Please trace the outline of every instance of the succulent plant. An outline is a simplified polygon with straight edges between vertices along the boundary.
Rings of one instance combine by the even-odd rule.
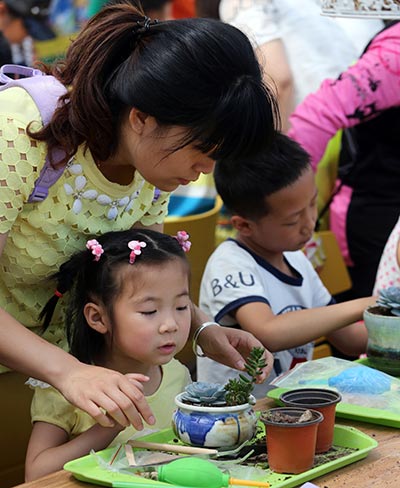
[[[228,405],[236,405],[246,403],[248,403],[258,375],[261,374],[262,370],[266,365],[264,357],[265,348],[254,348],[251,351],[249,356],[246,361],[245,366],[246,371],[249,377],[246,377],[240,373],[238,378],[230,379],[225,386],[226,394],[226,401]]]
[[[395,316],[400,316],[400,287],[392,286],[385,289],[379,290],[379,297],[377,300],[377,305],[390,309],[391,313]]]
[[[225,392],[224,385],[214,383],[202,382],[193,382],[185,387],[185,390],[182,396],[182,399],[187,400],[194,403],[203,403],[211,405],[221,405],[225,404]]]
[[[266,365],[264,358],[264,348],[253,348],[244,365],[249,378],[240,373],[238,378],[230,379],[225,385],[203,382],[194,382],[186,386],[181,398],[182,400],[209,406],[217,406],[226,405],[230,406],[248,403],[257,377]]]

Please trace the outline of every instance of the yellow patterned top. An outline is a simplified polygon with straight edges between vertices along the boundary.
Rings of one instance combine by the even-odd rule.
[[[163,192],[156,198],[154,185],[148,184],[137,171],[132,184],[125,186],[109,182],[98,169],[90,153],[80,148],[58,181],[50,187],[48,199],[38,203],[26,203],[45,160],[46,154],[46,144],[31,139],[26,133],[26,127],[32,121],[39,125],[41,119],[37,108],[29,94],[23,88],[13,87],[0,93],[0,234],[8,233],[6,245],[0,260],[0,306],[26,326],[38,332],[38,314],[54,291],[54,284],[48,279],[70,255],[85,248],[85,241],[108,231],[129,229],[138,221],[143,225],[162,223],[167,212],[169,193]],[[63,340],[62,324],[62,307],[58,306],[53,321],[53,325],[45,337],[52,342],[60,345]]]

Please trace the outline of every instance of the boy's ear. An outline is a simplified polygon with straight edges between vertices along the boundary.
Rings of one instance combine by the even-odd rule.
[[[243,235],[247,236],[251,235],[252,232],[251,223],[250,221],[240,216],[236,215],[235,215],[231,217],[231,222],[234,228]]]
[[[88,302],[84,308],[84,315],[89,326],[101,334],[106,334],[109,330],[109,323],[108,316],[103,306],[97,304],[93,302]]]

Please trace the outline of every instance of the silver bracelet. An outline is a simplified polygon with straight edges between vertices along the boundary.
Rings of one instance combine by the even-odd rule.
[[[206,355],[202,352],[198,352],[198,347],[201,347],[197,345],[198,338],[201,332],[206,328],[212,325],[220,326],[218,323],[214,322],[205,322],[196,330],[193,336],[193,340],[192,345],[193,353],[198,357],[206,357]]]

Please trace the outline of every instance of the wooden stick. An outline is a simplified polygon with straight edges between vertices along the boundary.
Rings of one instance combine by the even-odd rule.
[[[125,452],[127,460],[128,460],[129,466],[135,466],[137,465],[133,450],[131,445],[125,444]]]
[[[158,443],[148,442],[137,440],[129,440],[128,442],[132,447],[139,448],[143,448],[151,450],[155,450],[186,454],[195,454],[214,455],[218,454],[218,450],[214,449],[210,449],[198,447],[184,446],[180,445],[176,445],[165,443]]]

